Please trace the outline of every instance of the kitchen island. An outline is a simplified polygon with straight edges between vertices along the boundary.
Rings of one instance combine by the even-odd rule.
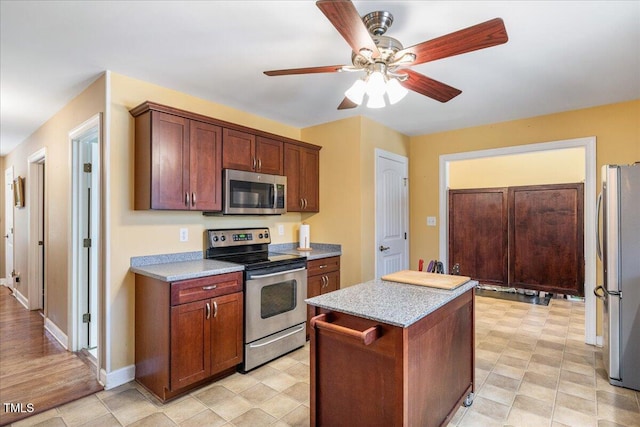
[[[446,425],[461,404],[471,405],[474,388],[474,289],[478,282],[469,281],[452,290],[446,290],[379,280],[378,279],[305,300],[314,309],[316,314],[311,323],[311,426],[433,426]]]

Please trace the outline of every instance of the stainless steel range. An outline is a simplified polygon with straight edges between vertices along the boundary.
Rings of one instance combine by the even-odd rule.
[[[242,228],[240,229],[212,229],[205,232],[205,254],[206,258],[243,264],[245,268],[244,275],[244,361],[241,367],[241,372],[246,372],[304,345],[306,340],[305,334],[307,282],[306,258],[298,255],[269,253],[268,246],[271,241],[269,228]]]

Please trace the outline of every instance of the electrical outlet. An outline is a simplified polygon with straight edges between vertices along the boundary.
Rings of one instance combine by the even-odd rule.
[[[180,242],[184,242],[188,241],[188,229],[186,228],[180,228]]]
[[[432,216],[428,216],[427,219],[427,226],[436,226],[436,217]]]
[[[277,227],[278,231],[278,235],[280,236],[284,236],[284,225],[280,224]]]

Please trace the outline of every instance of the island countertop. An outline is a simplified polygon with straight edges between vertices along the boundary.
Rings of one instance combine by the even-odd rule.
[[[412,285],[375,279],[371,281],[352,286],[305,300],[308,304],[325,309],[341,312],[384,323],[405,328],[423,318],[454,299],[477,286],[478,282],[471,280],[452,290],[446,290],[422,286]]]

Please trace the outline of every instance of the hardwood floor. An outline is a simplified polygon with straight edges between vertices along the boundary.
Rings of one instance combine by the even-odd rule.
[[[28,311],[12,296],[9,288],[0,285],[0,405],[0,425],[5,425],[94,393],[103,389],[96,379],[94,371],[74,353],[66,351],[44,328],[42,315],[37,311]]]

